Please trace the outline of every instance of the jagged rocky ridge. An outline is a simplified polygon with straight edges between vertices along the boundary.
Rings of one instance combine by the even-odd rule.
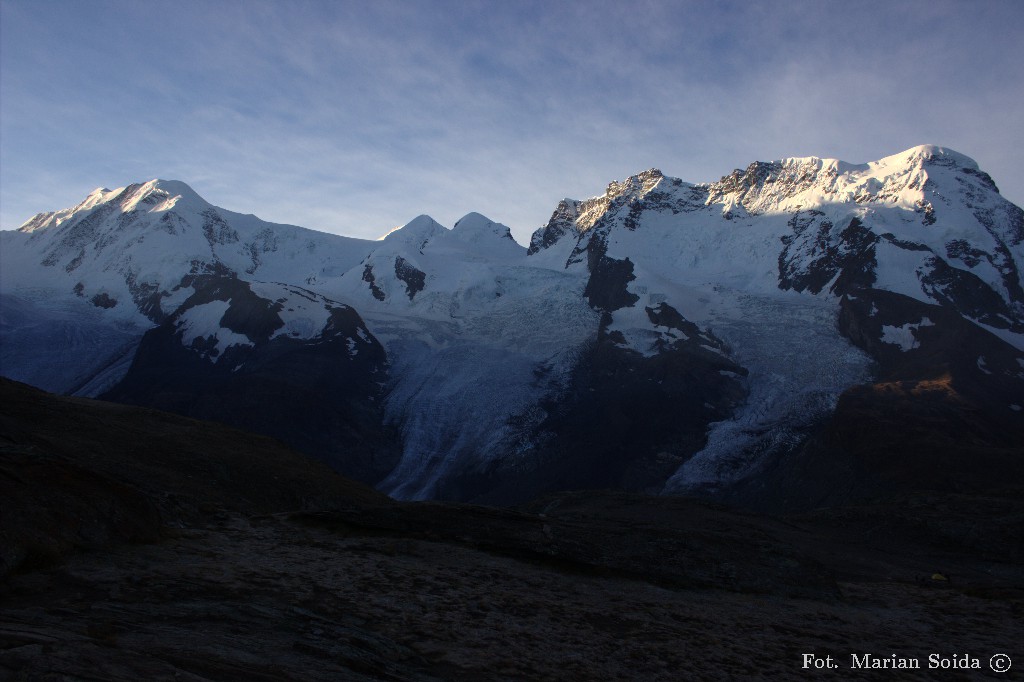
[[[1024,301],[1019,270],[1024,262],[1024,211],[1008,202],[971,159],[950,150],[924,145],[868,165],[813,158],[753,164],[714,183],[693,185],[652,170],[609,185],[604,195],[584,201],[564,199],[525,250],[512,240],[508,228],[471,213],[449,230],[423,215],[378,242],[343,238],[261,220],[210,206],[183,183],[160,181],[95,192],[76,208],[34,217],[17,232],[2,232],[2,373],[53,390],[161,407],[274,435],[397,497],[513,502],[550,490],[595,487],[708,494],[763,506],[803,506],[877,493],[888,486],[985,487],[1019,465],[1024,432]]]

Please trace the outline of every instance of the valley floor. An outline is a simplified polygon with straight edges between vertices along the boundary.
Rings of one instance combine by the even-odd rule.
[[[898,672],[850,669],[852,654],[915,659],[923,666],[910,679],[1021,679],[1024,664],[1024,499],[1018,487],[984,494],[908,492],[894,499],[782,517],[755,514],[693,499],[594,491],[556,493],[514,510],[448,503],[397,503],[271,440],[210,423],[117,404],[56,396],[0,379],[0,681],[465,680],[909,679]],[[930,655],[976,659],[982,669],[927,669]],[[837,670],[804,669],[804,655],[831,656]],[[990,658],[1002,652],[1015,662],[1008,676],[989,671]]]
[[[158,544],[129,545],[71,556],[61,565],[11,576],[0,588],[0,680],[372,680],[641,680],[794,678],[893,679],[892,674],[848,669],[851,653],[916,657],[922,661],[922,678],[959,679],[976,671],[927,670],[929,653],[980,657],[985,675],[992,654],[1017,650],[1024,639],[1024,600],[1019,592],[948,589],[887,581],[840,582],[840,598],[793,598],[705,589],[669,589],[636,579],[557,568],[442,541],[334,531],[276,515],[253,517],[225,512]],[[832,672],[801,669],[802,654],[832,655],[842,669]]]

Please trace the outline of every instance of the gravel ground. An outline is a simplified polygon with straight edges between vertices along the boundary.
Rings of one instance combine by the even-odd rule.
[[[914,678],[955,679],[994,676],[987,663],[995,652],[1019,653],[1024,636],[1024,601],[1017,592],[970,594],[957,590],[888,582],[842,582],[840,598],[805,599],[704,589],[668,589],[639,580],[560,569],[446,542],[349,534],[298,524],[281,515],[250,518],[225,512],[207,526],[152,545],[128,545],[72,556],[60,565],[11,577],[0,589],[0,679],[21,680],[369,680],[641,680],[793,678],[900,679],[901,672],[850,670],[850,653],[918,658],[923,667]],[[984,670],[927,670],[929,654],[966,654],[980,659]],[[804,653],[832,656],[841,668],[835,671],[802,670]],[[1018,670],[997,679],[1021,679]]]

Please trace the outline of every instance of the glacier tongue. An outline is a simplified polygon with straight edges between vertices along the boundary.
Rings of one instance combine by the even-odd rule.
[[[537,404],[560,388],[575,364],[579,347],[593,335],[599,318],[580,295],[584,282],[579,273],[514,266],[498,270],[502,290],[516,293],[500,297],[484,308],[471,290],[429,294],[416,302],[411,314],[398,316],[370,310],[364,316],[373,334],[384,343],[391,359],[389,395],[386,404],[386,420],[402,432],[403,450],[399,464],[378,488],[399,499],[428,499],[442,496],[438,486],[486,468],[492,461],[515,456],[525,432],[544,417]],[[436,313],[431,317],[416,316],[417,312]]]
[[[731,419],[711,424],[706,447],[681,466],[665,485],[664,492],[675,493],[720,487],[750,475],[774,453],[780,453],[802,441],[802,431],[833,410],[839,394],[851,385],[868,380],[870,358],[850,344],[836,329],[836,299],[779,292],[775,295],[729,294],[719,289],[720,299],[711,318],[702,321],[731,346],[733,359],[748,369],[749,397]]]
[[[510,433],[509,418],[527,410],[539,397],[534,386],[534,358],[474,341],[465,341],[436,328],[426,333],[443,345],[433,347],[413,339],[396,340],[387,347],[394,360],[390,367],[395,379],[386,404],[386,419],[400,428],[403,438],[403,455],[398,465],[378,487],[395,498],[419,500],[437,497],[439,481],[446,478],[460,462],[474,458],[477,465],[485,463],[490,458],[504,453]]]
[[[31,301],[0,293],[0,368],[4,376],[54,392],[89,397],[97,396],[119,381],[126,373],[145,328],[126,322],[112,324],[100,309],[77,299],[45,303]]]

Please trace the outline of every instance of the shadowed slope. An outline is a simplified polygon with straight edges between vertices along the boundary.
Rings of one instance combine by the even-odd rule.
[[[507,679],[709,679],[790,674],[799,667],[799,653],[899,652],[908,655],[958,651],[1010,651],[1021,640],[1020,497],[916,496],[873,507],[850,507],[783,519],[748,514],[694,500],[599,492],[556,494],[516,510],[436,503],[395,503],[268,439],[147,409],[53,396],[4,380],[0,385],[0,530],[4,574],[0,587],[0,679],[502,680]],[[950,577],[940,590],[916,583],[940,569]],[[895,642],[892,623],[900,623],[901,639]]]

